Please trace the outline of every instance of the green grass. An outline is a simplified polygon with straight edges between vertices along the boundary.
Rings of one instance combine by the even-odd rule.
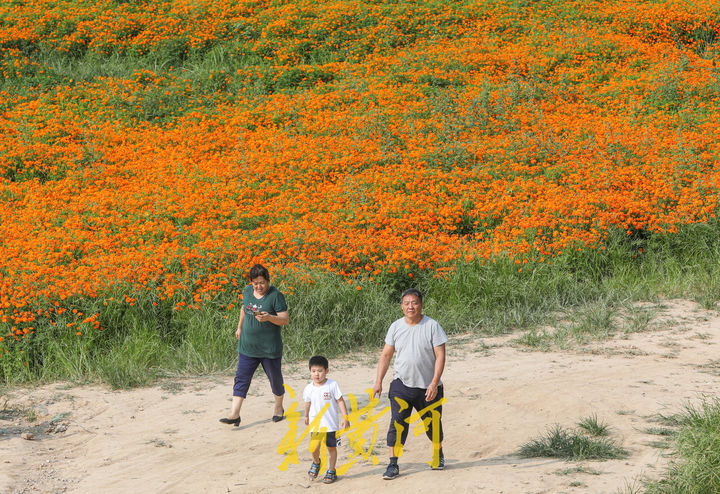
[[[660,480],[647,481],[643,493],[648,494],[714,494],[720,492],[720,400],[705,400],[698,405],[689,405],[680,417],[681,426],[674,437],[672,445],[674,452],[672,461]]]
[[[563,349],[572,348],[596,341],[606,340],[614,336],[646,331],[652,328],[652,324],[659,309],[655,304],[651,307],[640,306],[633,300],[612,301],[606,298],[600,298],[556,314],[549,322],[552,327],[532,328],[513,340],[516,344],[533,349],[548,351],[552,349]]]
[[[642,484],[636,480],[631,481],[626,481],[624,486],[616,491],[619,494],[642,494]]]
[[[589,435],[596,437],[601,437],[608,436],[610,431],[609,426],[605,423],[598,419],[596,414],[592,414],[592,415],[584,418],[577,424],[579,428]]]
[[[551,281],[553,290],[538,288],[540,294],[557,300],[553,313],[545,312],[545,322],[551,325],[527,325],[529,331],[515,339],[518,344],[537,349],[566,348],[609,338],[617,334],[646,331],[651,327],[658,309],[637,303],[672,298],[688,298],[694,300],[704,309],[717,311],[720,298],[720,268],[706,265],[708,259],[720,260],[720,229],[714,221],[710,223],[682,226],[678,233],[669,235],[649,235],[630,238],[617,232],[609,236],[607,250],[603,253],[596,251],[585,251],[562,257],[557,261],[563,266],[552,271],[556,278]]]
[[[9,398],[7,396],[3,396],[4,402],[0,408],[0,420],[10,421],[14,421],[18,419],[23,419],[28,422],[32,423],[37,420],[37,412],[32,406],[16,407],[8,407]]]
[[[675,434],[675,429],[667,427],[648,427],[643,430],[644,433],[653,435],[664,436],[671,436]]]
[[[617,445],[614,440],[606,437],[591,437],[583,433],[563,428],[557,424],[548,429],[545,435],[530,441],[522,445],[519,451],[520,456],[528,458],[541,457],[559,458],[572,461],[589,460],[599,460],[620,459],[628,456],[628,452],[622,447]]]
[[[678,427],[684,424],[685,419],[682,413],[667,414],[657,413],[652,419],[652,421],[660,424],[667,427]]]
[[[561,476],[580,474],[585,474],[598,476],[604,472],[585,466],[579,465],[569,468],[567,468],[556,471],[555,474]]]
[[[467,333],[490,335],[525,330],[518,343],[535,348],[566,348],[628,332],[644,331],[651,327],[656,309],[637,303],[675,297],[706,297],[706,306],[716,306],[720,294],[717,283],[697,281],[720,279],[720,231],[716,225],[704,224],[682,227],[676,235],[648,236],[640,241],[611,236],[608,251],[578,251],[556,258],[551,265],[539,264],[519,273],[511,260],[499,258],[492,262],[471,262],[456,265],[447,280],[425,273],[411,280],[406,274],[386,275],[372,282],[357,280],[351,283],[337,276],[323,273],[307,273],[312,281],[274,278],[273,282],[282,290],[293,287],[287,296],[292,323],[283,329],[286,359],[302,359],[320,351],[332,357],[364,347],[380,349],[388,325],[401,315],[398,296],[405,287],[416,286],[425,294],[425,313],[439,321],[449,334]],[[85,298],[65,301],[85,314],[99,313],[103,332],[84,327],[82,336],[76,336],[77,327],[67,328],[71,315],[55,316],[54,320],[38,317],[36,334],[0,359],[0,381],[6,384],[57,380],[102,381],[117,387],[144,385],[163,375],[207,374],[231,368],[236,358],[235,329],[239,315],[238,308],[226,309],[237,298],[238,292],[225,292],[196,310],[173,310],[179,301],[191,302],[188,294],[177,294],[172,300],[161,300],[153,294],[121,287],[96,299]],[[116,302],[127,295],[138,299],[133,306]],[[643,248],[643,256],[636,256],[638,244]],[[615,314],[623,314],[622,321],[616,320]]]

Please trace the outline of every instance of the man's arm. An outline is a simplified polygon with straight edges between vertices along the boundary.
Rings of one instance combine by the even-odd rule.
[[[390,364],[395,348],[387,344],[385,344],[380,356],[378,363],[376,381],[373,390],[374,396],[380,397],[382,390],[382,383]]]
[[[440,382],[442,374],[444,369],[446,352],[445,349],[445,344],[442,344],[433,348],[435,356],[434,376],[432,381],[426,390],[425,400],[429,402],[433,400],[437,395],[437,388]]]

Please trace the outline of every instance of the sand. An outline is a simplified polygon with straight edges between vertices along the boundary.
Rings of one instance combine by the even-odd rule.
[[[686,405],[716,395],[720,378],[720,317],[688,301],[662,302],[648,332],[617,335],[608,341],[561,351],[528,351],[512,342],[519,334],[488,338],[459,335],[450,338],[444,381],[448,401],[444,408],[446,470],[430,471],[430,441],[423,435],[410,435],[400,462],[401,476],[389,482],[381,478],[388,456],[384,440],[388,421],[387,414],[378,420],[379,434],[373,451],[379,464],[368,459],[357,462],[333,486],[307,480],[310,457],[305,440],[297,448],[299,462],[282,471],[278,468],[286,457],[276,450],[289,430],[290,421],[272,423],[272,398],[265,375],[256,376],[242,411],[242,423],[238,428],[217,423],[228,412],[233,375],[165,380],[149,388],[115,391],[103,386],[80,386],[62,383],[5,391],[0,403],[0,485],[1,493],[249,493],[340,492],[435,493],[439,491],[467,493],[616,493],[646,477],[659,477],[669,461],[664,436],[652,433],[664,427],[657,419],[682,411]],[[572,462],[549,458],[523,459],[516,454],[522,444],[543,434],[554,424],[570,428],[591,415],[611,427],[611,438],[628,450],[630,456],[621,460]],[[368,402],[366,390],[374,384],[376,353],[331,360],[330,376],[339,382],[344,393],[357,395],[361,406]],[[286,397],[285,408],[298,401],[308,378],[304,363],[285,363],[286,383],[297,392],[294,400]],[[341,465],[354,452],[346,442],[339,447]],[[388,406],[385,393],[375,410]],[[21,433],[34,433],[33,439],[22,439]]]

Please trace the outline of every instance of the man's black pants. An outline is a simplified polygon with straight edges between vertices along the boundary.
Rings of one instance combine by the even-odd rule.
[[[409,428],[416,424],[408,424],[407,419],[411,416],[413,409],[420,411],[437,402],[443,398],[444,394],[442,385],[437,387],[437,395],[432,401],[428,402],[425,399],[426,389],[420,388],[413,388],[405,386],[400,379],[396,379],[391,382],[388,396],[390,401],[391,411],[391,419],[387,437],[387,446],[392,447],[397,445],[397,432],[400,431],[400,440],[399,444],[404,445],[408,434]],[[433,440],[433,432],[432,411],[427,411],[421,418],[427,423],[426,434],[431,441]],[[441,419],[438,423],[439,442],[441,443],[443,439],[443,432]],[[442,404],[432,409],[437,411],[441,416],[442,413]],[[403,408],[396,398],[400,399],[407,403],[407,407]]]

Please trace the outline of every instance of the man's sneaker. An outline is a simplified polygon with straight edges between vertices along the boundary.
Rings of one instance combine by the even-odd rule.
[[[399,468],[397,464],[395,463],[390,463],[387,468],[384,474],[383,475],[383,479],[387,480],[391,480],[397,478],[399,475]]]
[[[439,462],[437,466],[432,466],[430,467],[434,470],[444,470],[445,466],[445,462],[443,453],[441,452],[439,456]]]

